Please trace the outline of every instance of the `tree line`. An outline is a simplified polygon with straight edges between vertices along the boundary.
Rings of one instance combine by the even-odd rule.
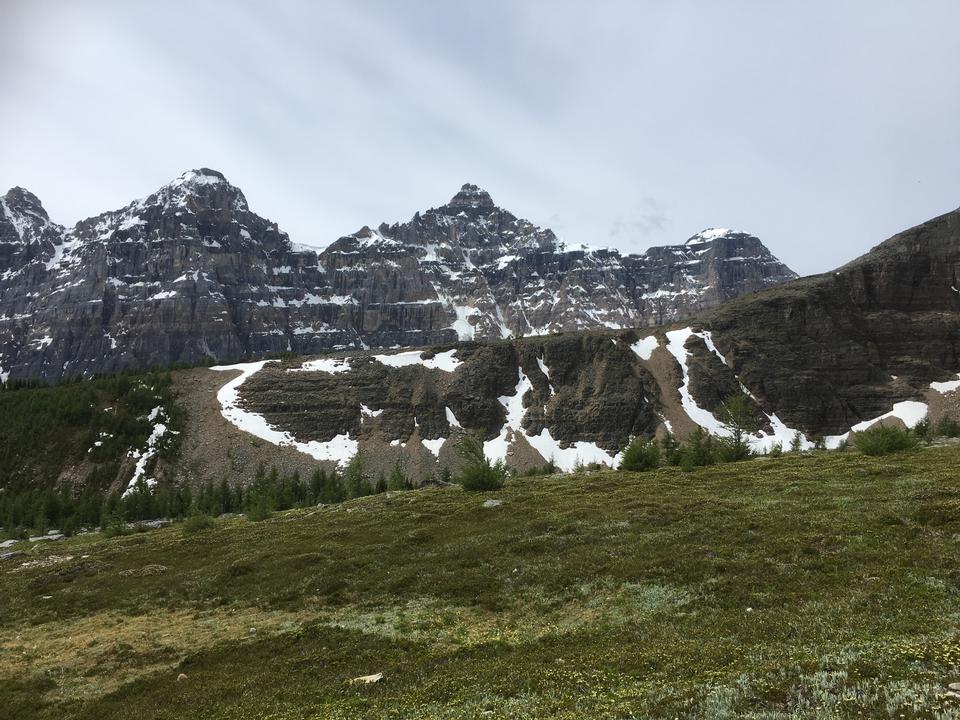
[[[180,519],[194,515],[216,516],[231,513],[243,513],[255,519],[262,519],[277,511],[320,504],[332,504],[358,497],[394,490],[408,490],[414,487],[400,464],[396,463],[390,473],[371,474],[363,457],[358,454],[342,470],[319,467],[306,479],[298,472],[282,473],[274,466],[259,465],[251,483],[208,481],[195,488],[164,481],[149,485],[142,476],[124,495],[89,484],[77,493],[71,488],[53,486],[0,490],[0,520],[9,536],[41,535],[53,528],[70,535],[82,529],[108,528],[161,518]]]

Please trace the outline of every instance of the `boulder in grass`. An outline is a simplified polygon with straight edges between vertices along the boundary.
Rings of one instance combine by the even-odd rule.
[[[373,674],[354,678],[349,682],[352,684],[372,684],[380,682],[384,677],[383,672]]]

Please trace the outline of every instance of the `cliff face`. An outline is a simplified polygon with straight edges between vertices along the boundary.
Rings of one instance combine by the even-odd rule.
[[[654,436],[670,430],[682,439],[698,425],[717,435],[730,434],[723,422],[723,401],[745,394],[758,428],[747,440],[758,451],[791,444],[799,431],[804,448],[819,436],[831,447],[878,419],[913,425],[926,414],[934,421],[960,406],[960,210],[905,231],[833,273],[794,281],[737,299],[694,317],[660,328],[584,332],[437,347],[425,352],[352,354],[347,357],[270,364],[249,374],[239,388],[241,405],[284,433],[305,453],[344,462],[354,452],[431,471],[433,465],[455,462],[452,439],[465,429],[482,434],[488,455],[521,468],[551,460],[568,470],[578,462],[616,464],[618,452],[632,436]]]
[[[26,270],[50,284],[47,294],[15,293],[18,271],[5,271],[5,299],[20,297],[26,318],[41,317],[46,325],[17,324],[22,357],[47,359],[52,348],[145,360],[198,347],[228,355],[304,346],[326,334],[355,338],[355,346],[321,353],[174,372],[177,402],[184,404],[183,459],[162,472],[186,483],[225,477],[245,483],[261,461],[306,473],[319,463],[345,464],[359,452],[376,473],[401,465],[418,482],[457,462],[456,446],[464,431],[481,435],[487,456],[522,470],[552,460],[565,471],[589,463],[616,465],[619,452],[633,436],[686,436],[698,426],[720,436],[731,432],[723,423],[724,400],[745,394],[758,429],[746,438],[756,452],[791,444],[799,431],[805,448],[818,436],[834,447],[853,431],[890,416],[912,426],[929,411],[932,420],[960,413],[960,212],[950,213],[898,235],[833,273],[784,283],[666,326],[604,329],[503,338],[529,294],[504,295],[492,268],[515,263],[518,276],[586,287],[588,251],[552,252],[514,247],[509,261],[465,225],[446,230],[449,239],[440,244],[425,232],[450,212],[427,211],[409,223],[351,235],[319,255],[294,251],[276,227],[252,217],[240,224],[246,201],[214,178],[198,213],[192,196],[144,201],[151,208],[105,215],[64,234],[69,244],[44,242],[56,229],[38,211],[3,235],[6,257],[32,255]],[[478,297],[478,287],[489,293],[489,310],[467,315],[474,340],[458,340],[460,317],[439,294]],[[675,249],[678,254],[719,254],[736,239],[727,234]],[[435,343],[414,350],[357,348],[369,338],[410,339]],[[554,317],[579,325],[581,305],[553,303]],[[527,238],[556,244],[544,231],[528,230]],[[461,208],[453,222],[477,223]],[[640,258],[619,258],[620,266],[642,265]],[[149,448],[131,448],[124,457],[142,457]],[[501,228],[520,228],[522,221],[502,219]],[[166,416],[143,416],[156,429]],[[50,332],[51,340],[37,343],[38,332]],[[286,278],[284,286],[270,279],[279,272]],[[89,301],[90,286],[103,294]]]
[[[770,408],[802,429],[823,434],[845,432],[852,424],[887,411],[895,401],[919,400],[930,390],[930,382],[948,380],[960,367],[960,211],[954,211],[902,232],[833,273],[791,282],[762,294],[736,300],[704,315],[702,321],[742,382]]]
[[[728,231],[704,231],[684,245],[652,249],[645,254],[621,256],[617,251],[567,247],[551,233],[496,207],[487,192],[466,184],[446,205],[416,214],[409,222],[364,229],[338,240],[321,252],[295,247],[276,224],[251,212],[243,193],[216,171],[202,169],[188,172],[149,197],[65,229],[50,221],[37,198],[21,188],[9,191],[0,208],[0,377],[55,379],[184,362],[249,358],[279,352],[312,353],[332,349],[428,345],[472,339],[492,339],[584,329],[635,327],[673,321],[747,292],[769,287],[796,276],[752,236]]]

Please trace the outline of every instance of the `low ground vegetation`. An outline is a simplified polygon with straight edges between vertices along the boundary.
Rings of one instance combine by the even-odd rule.
[[[0,492],[0,513],[7,538],[41,534],[52,528],[69,535],[81,529],[99,528],[114,535],[124,534],[136,522],[164,518],[179,520],[195,515],[245,514],[250,520],[266,520],[276,511],[322,504],[331,504],[378,493],[410,489],[414,486],[399,463],[388,473],[370,474],[365,459],[357,454],[342,471],[319,468],[307,479],[260,466],[249,484],[206,483],[195,490],[162,482],[149,486],[142,478],[124,495],[88,485],[78,494],[65,487],[17,489],[11,486]],[[665,465],[691,471],[697,468],[760,457],[750,452],[743,433],[721,438],[698,428],[681,445],[669,432],[660,440],[636,437],[622,451],[621,470],[645,473]],[[960,437],[960,423],[946,417],[934,426],[924,422],[912,430],[877,425],[854,435],[852,445],[865,455],[883,455],[912,450],[939,437]],[[457,447],[462,461],[456,475],[444,468],[433,481],[440,485],[454,481],[469,490],[483,492],[501,488],[510,474],[502,463],[493,463],[484,455],[482,439],[468,434]],[[557,472],[556,466],[551,462],[519,474],[526,476],[547,476]],[[764,457],[777,458],[785,452],[778,444]],[[801,453],[799,439],[791,444],[791,453]],[[815,452],[826,451],[822,443],[815,445]],[[846,442],[838,450],[847,451]]]
[[[649,438],[635,437],[622,451],[620,469],[625,471],[644,472],[663,466],[678,466],[687,471],[716,464],[734,462],[761,457],[772,459],[780,458],[786,452],[780,444],[775,444],[766,454],[757,454],[750,450],[745,432],[734,431],[730,436],[722,437],[711,434],[699,427],[681,445],[669,432],[659,441]],[[851,445],[865,455],[878,456],[910,451],[940,438],[960,438],[960,423],[946,417],[933,426],[924,421],[911,430],[877,424],[852,436],[852,442],[843,441],[834,452],[846,452]],[[790,444],[789,453],[803,454],[803,436],[798,432]],[[815,438],[813,453],[825,453],[827,449],[822,438]]]
[[[780,459],[693,468],[667,465],[642,473],[608,471],[508,479],[500,489],[475,494],[453,486],[359,497],[328,505],[278,510],[260,523],[229,515],[191,533],[186,524],[114,537],[91,535],[37,545],[24,556],[0,560],[0,719],[227,718],[555,718],[951,718],[960,706],[946,684],[960,681],[960,579],[955,564],[960,525],[960,448],[948,446],[878,457],[855,452],[786,454]],[[279,475],[273,491],[295,500],[297,491]],[[376,684],[350,681],[382,672]],[[217,503],[216,488],[202,493],[210,505]]]

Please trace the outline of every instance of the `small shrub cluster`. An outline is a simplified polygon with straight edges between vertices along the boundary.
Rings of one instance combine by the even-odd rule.
[[[560,471],[552,458],[544,465],[532,467],[521,473],[522,476],[527,477],[544,476],[556,474]]]
[[[911,431],[899,428],[877,424],[854,435],[853,442],[856,448],[864,454],[874,456],[891,454],[916,448],[918,444],[918,437]]]
[[[744,437],[719,437],[711,434],[701,428],[697,428],[688,437],[683,444],[678,443],[670,432],[658,443],[655,439],[636,438],[623,450],[620,469],[635,472],[654,470],[662,464],[681,467],[686,470],[720,463],[733,462],[751,458],[753,454]]]
[[[501,460],[491,464],[489,458],[485,455],[481,438],[472,434],[466,434],[458,445],[457,450],[463,462],[454,480],[470,491],[487,491],[502,488],[507,476],[507,469]]]
[[[661,458],[661,448],[656,440],[638,437],[633,439],[623,452],[620,468],[627,471],[640,472],[658,468]]]
[[[184,521],[181,529],[186,533],[196,533],[213,527],[213,521],[211,517],[203,513],[190,514]]]
[[[946,437],[955,438],[960,437],[960,422],[950,417],[944,416],[938,422],[935,429],[935,435],[941,437]]]

